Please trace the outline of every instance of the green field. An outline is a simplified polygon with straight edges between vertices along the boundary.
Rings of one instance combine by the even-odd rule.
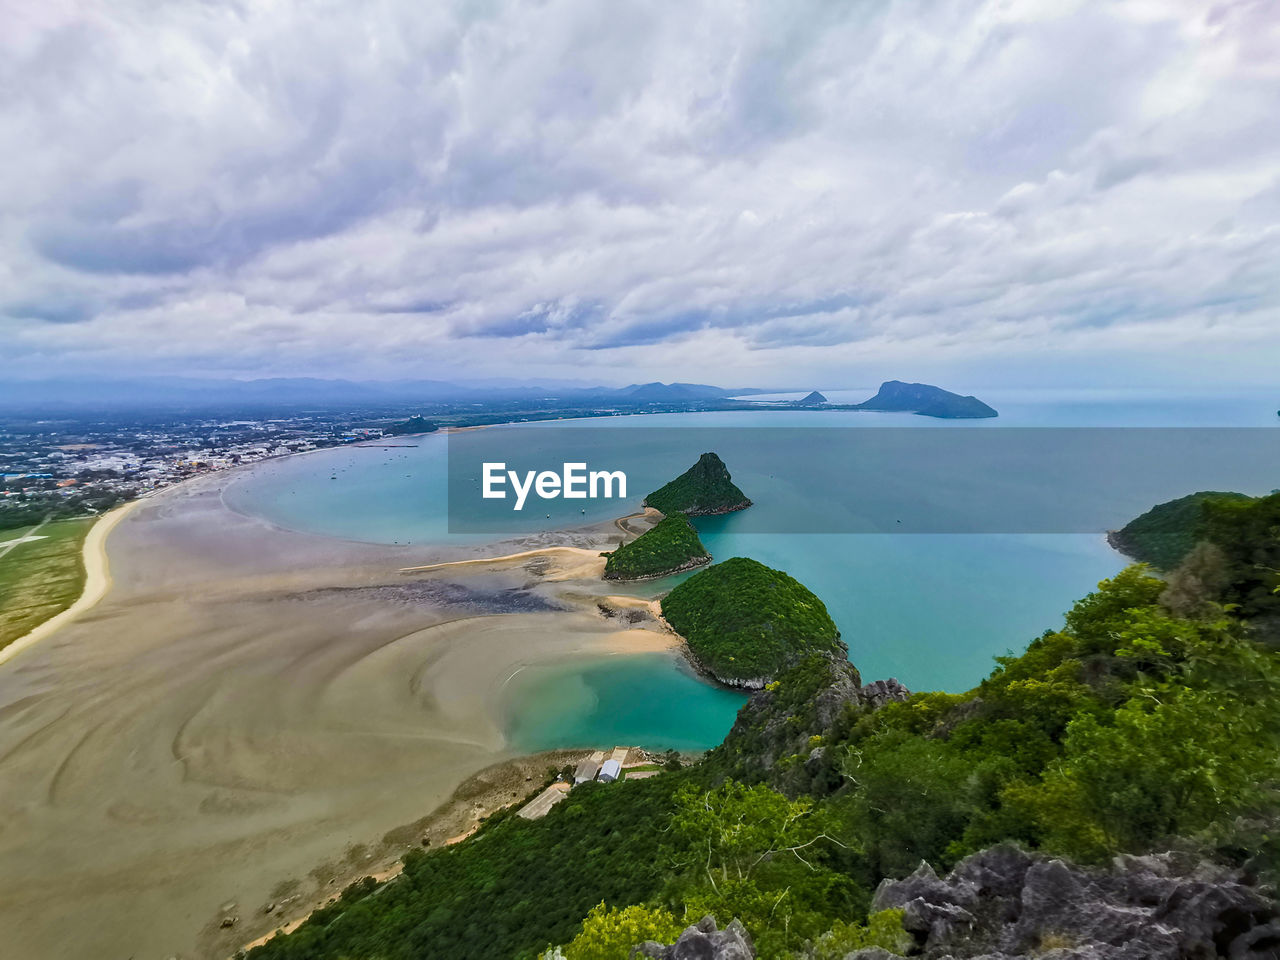
[[[24,527],[0,532],[0,544],[17,539],[33,532],[44,538],[9,547],[0,547],[0,629],[0,649],[68,607],[78,598],[84,586],[85,574],[82,558],[83,541],[96,518],[53,521],[40,527]]]

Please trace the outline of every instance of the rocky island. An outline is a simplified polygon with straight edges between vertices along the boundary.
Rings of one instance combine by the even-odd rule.
[[[711,558],[693,526],[683,513],[673,513],[666,516],[656,525],[631,542],[623,544],[609,554],[603,576],[607,580],[635,580],[659,578],[692,569],[710,562]]]
[[[844,659],[848,652],[823,602],[793,577],[748,558],[736,557],[706,569],[674,588],[661,602],[662,614],[672,628],[686,640],[693,662],[718,682],[746,689],[760,689],[800,657],[816,653]]]
[[[974,396],[963,396],[932,385],[893,380],[884,382],[875,396],[860,404],[854,405],[854,409],[887,412],[909,412],[924,416],[946,419],[992,418],[999,415],[996,410]]]
[[[809,394],[797,401],[793,401],[795,406],[808,407],[820,406],[828,403],[827,398],[821,393],[817,391],[811,391]]]
[[[683,513],[689,516],[718,515],[737,511],[750,506],[752,502],[733,482],[725,464],[715,452],[707,452],[686,472],[647,496],[643,502],[644,506],[655,508],[665,514]]]

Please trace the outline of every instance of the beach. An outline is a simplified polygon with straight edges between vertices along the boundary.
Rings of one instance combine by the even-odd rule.
[[[85,582],[81,593],[71,606],[38,625],[28,632],[0,649],[0,665],[88,611],[106,594],[111,582],[105,545],[107,536],[140,502],[135,500],[115,508],[98,519],[90,530],[83,545],[82,556],[85,572]]]
[[[502,734],[503,689],[523,667],[564,657],[667,651],[678,641],[652,619],[603,616],[596,601],[616,590],[591,577],[604,550],[621,535],[612,523],[571,535],[572,550],[541,550],[546,538],[500,544],[491,560],[482,548],[387,547],[290,532],[230,510],[220,495],[225,478],[214,474],[137,502],[94,528],[92,554],[111,561],[91,568],[85,594],[69,614],[32,632],[0,667],[0,940],[17,955],[45,957],[225,957],[246,941],[251,918],[291,889],[300,903],[324,894],[326,863],[361,867],[362,850],[393,858],[395,844],[417,842],[402,831],[448,802],[468,777],[513,759]],[[238,922],[223,929],[229,903]]]

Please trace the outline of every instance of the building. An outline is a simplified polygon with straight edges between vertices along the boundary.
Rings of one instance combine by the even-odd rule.
[[[580,761],[574,773],[574,786],[593,781],[600,770],[604,757],[604,753],[599,751]]]
[[[602,782],[607,783],[616,781],[619,777],[621,773],[621,765],[617,760],[612,758],[604,762],[598,774],[598,779]]]
[[[567,795],[569,788],[567,783],[556,783],[549,786],[536,797],[518,811],[518,815],[529,820],[540,819],[557,803],[564,799]]]

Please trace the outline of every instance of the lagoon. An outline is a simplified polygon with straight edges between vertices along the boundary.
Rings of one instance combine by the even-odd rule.
[[[637,654],[604,658],[588,657],[526,667],[507,684],[505,732],[510,746],[523,754],[560,748],[640,744],[651,750],[702,751],[720,742],[747,696],[711,686],[696,678],[676,654]]]

